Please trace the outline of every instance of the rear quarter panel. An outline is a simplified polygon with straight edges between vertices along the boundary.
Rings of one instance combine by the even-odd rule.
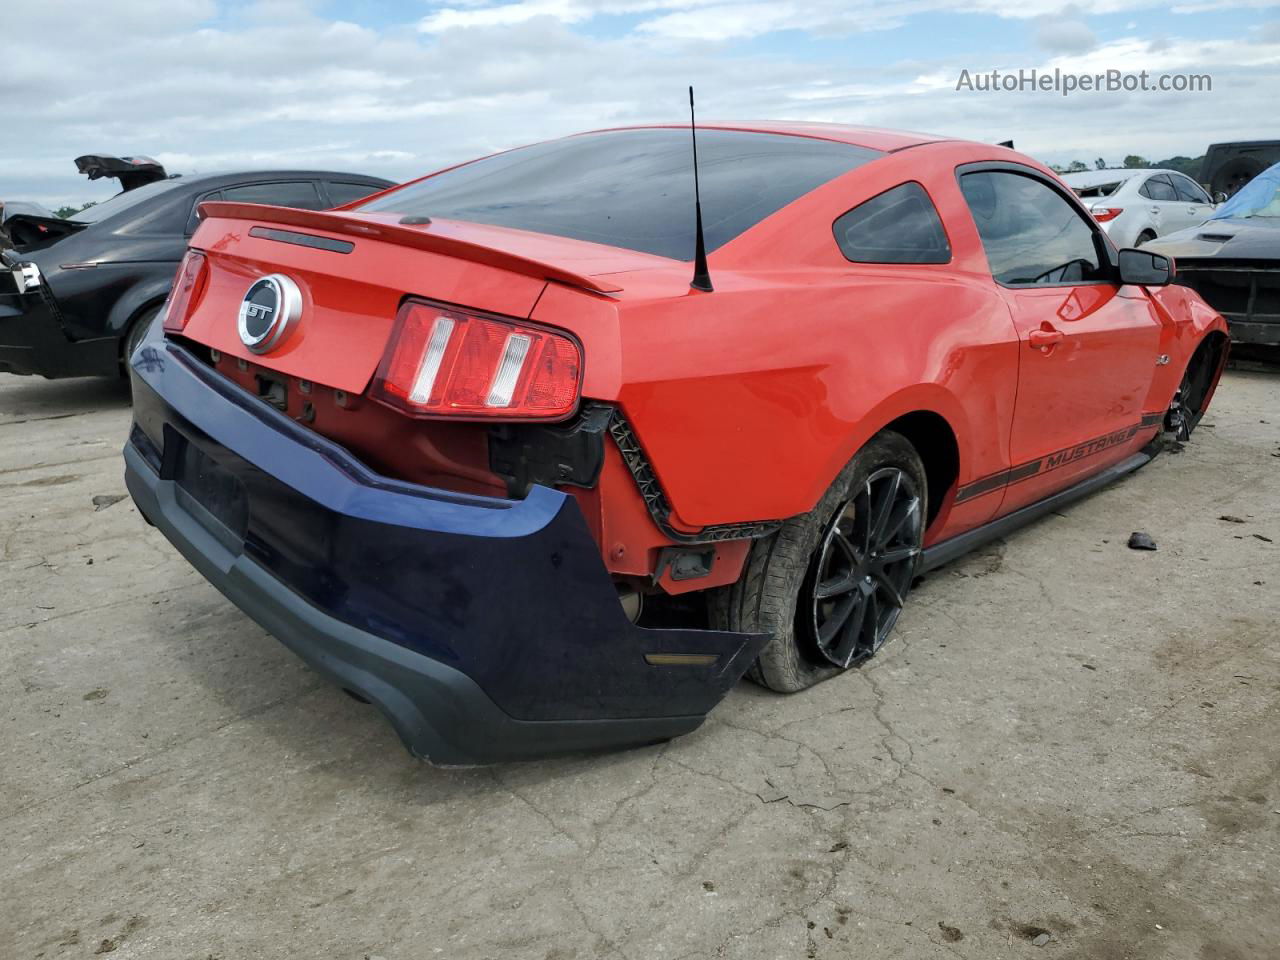
[[[622,330],[622,387],[619,397],[681,521],[692,526],[793,516],[811,509],[846,462],[877,431],[904,414],[923,409],[943,415],[955,432],[961,453],[961,482],[1004,467],[1016,376],[1017,348],[1006,310],[992,292],[964,278],[934,276],[926,282],[904,269],[888,273],[859,272],[857,279],[810,272],[762,285],[759,278],[719,275],[715,310],[654,308],[624,312]],[[975,524],[989,518],[993,506],[974,503],[956,509],[946,526]]]
[[[810,510],[851,456],[885,425],[907,413],[925,409],[945,417],[958,439],[961,483],[1008,467],[1008,440],[1017,380],[1018,342],[1007,308],[997,293],[954,175],[954,167],[973,158],[951,145],[928,145],[881,158],[815,191],[712,255],[713,294],[681,292],[620,306],[619,396],[680,520],[690,526],[787,517]],[[951,264],[904,266],[850,264],[839,252],[830,229],[834,219],[855,205],[909,179],[923,184],[941,214],[954,253]],[[928,534],[932,542],[989,520],[997,505],[980,500],[953,508],[949,491],[930,491],[944,508]]]

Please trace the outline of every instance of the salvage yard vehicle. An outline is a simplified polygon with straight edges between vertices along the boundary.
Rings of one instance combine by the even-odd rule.
[[[528,146],[443,170],[337,213],[208,202],[166,311],[131,359],[135,418],[125,450],[127,485],[138,508],[225,595],[322,674],[384,712],[412,753],[440,764],[470,764],[659,741],[693,730],[744,673],[775,691],[797,691],[856,666],[884,645],[918,575],[1147,463],[1165,432],[1186,439],[1206,409],[1225,360],[1225,321],[1187,288],[1169,284],[1171,263],[1145,250],[1117,250],[1083,204],[1047,168],[1007,148],[874,129],[781,123],[699,129],[700,205],[686,125],[600,131]]]
[[[121,376],[123,360],[163,305],[197,222],[196,205],[210,199],[242,200],[319,209],[348,203],[390,186],[390,181],[357,174],[310,171],[280,171],[169,178],[159,164],[148,158],[77,157],[77,168],[90,179],[113,178],[122,182],[122,192],[67,219],[28,212],[6,218],[3,227],[14,247],[4,251],[0,272],[0,372],[59,378],[91,375]]]
[[[1191,288],[1227,319],[1232,341],[1263,345],[1280,345],[1280,162],[1253,178],[1216,212],[1213,218],[1201,226],[1172,234],[1153,244],[1151,249],[1176,258],[1177,281]]]
[[[1202,223],[1214,213],[1214,202],[1201,186],[1177,170],[1127,168],[1098,170],[1066,174],[1062,178],[1086,204],[1117,247],[1140,246],[1160,236]]]
[[[1280,161],[1280,140],[1256,140],[1250,141],[1215,143],[1208,148],[1200,169],[1198,179],[1212,191],[1215,196],[1231,197],[1256,176]]]

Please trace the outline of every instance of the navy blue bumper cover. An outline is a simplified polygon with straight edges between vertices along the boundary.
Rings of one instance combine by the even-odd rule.
[[[692,731],[738,680],[768,640],[764,636],[682,629],[645,629],[629,623],[575,499],[542,486],[520,501],[466,495],[404,483],[375,474],[345,451],[261,402],[154,332],[133,357],[134,427],[125,450],[127,486],[140,510],[217,589],[317,670],[381,708],[412,753],[441,764],[486,763],[659,741]],[[184,479],[192,461],[212,465],[240,503],[207,510]],[[647,654],[712,654],[713,665],[650,665]]]

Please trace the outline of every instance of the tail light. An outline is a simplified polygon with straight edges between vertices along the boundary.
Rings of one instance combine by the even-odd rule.
[[[1107,222],[1114,219],[1123,212],[1123,208],[1115,208],[1097,207],[1092,209],[1092,213],[1097,222],[1102,223]]]
[[[416,417],[564,419],[577,407],[581,370],[581,351],[577,342],[566,334],[539,327],[412,299],[401,306],[394,335],[373,382],[372,397]]]
[[[179,333],[184,329],[194,304],[199,300],[207,283],[208,275],[206,259],[202,253],[194,250],[189,250],[181,263],[164,310],[163,328],[166,332]]]

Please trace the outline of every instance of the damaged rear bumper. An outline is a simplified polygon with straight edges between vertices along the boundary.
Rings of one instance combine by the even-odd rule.
[[[214,373],[182,348],[154,336],[132,358],[135,424],[125,451],[127,485],[140,510],[228,598],[322,674],[381,708],[412,753],[442,764],[485,763],[655,742],[692,731],[738,680],[767,641],[766,637],[709,631],[640,628],[628,622],[576,500],[540,485],[521,501],[462,495],[376,476],[341,448],[298,425]]]

